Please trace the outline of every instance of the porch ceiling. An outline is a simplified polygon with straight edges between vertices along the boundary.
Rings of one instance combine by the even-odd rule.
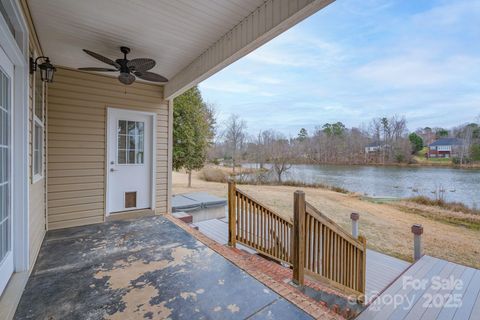
[[[75,1],[53,0],[28,0],[29,6],[39,39],[45,54],[49,56],[55,64],[74,68],[92,66],[105,67],[102,63],[85,54],[81,49],[89,49],[111,58],[121,58],[119,47],[123,45],[130,47],[132,51],[129,57],[150,57],[158,61],[154,70],[170,79],[224,34],[265,1],[263,0],[196,1],[182,0],[175,1],[167,0],[89,0]]]
[[[85,48],[115,59],[121,57],[119,47],[123,45],[132,48],[129,59],[141,57],[154,58],[158,64],[152,71],[162,74],[170,80],[165,89],[166,98],[170,98],[220,70],[327,5],[334,0],[183,0],[89,0],[75,1],[53,0],[22,0],[27,1],[35,28],[43,51],[55,64],[73,68],[93,66],[106,66],[86,54],[80,49]]]

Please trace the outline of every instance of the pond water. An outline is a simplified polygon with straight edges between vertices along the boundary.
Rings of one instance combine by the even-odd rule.
[[[447,201],[461,202],[473,208],[480,208],[480,170],[428,167],[387,167],[365,166],[325,165],[294,165],[281,177],[285,181],[290,180],[311,183],[319,183],[339,187],[368,196],[381,197],[394,197],[403,198],[421,195],[436,199],[440,195]],[[247,164],[246,167],[258,167],[254,164]],[[268,179],[277,179],[272,174]]]

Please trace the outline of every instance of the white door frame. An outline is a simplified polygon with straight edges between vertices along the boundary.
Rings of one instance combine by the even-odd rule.
[[[12,220],[13,241],[12,246],[14,258],[14,272],[23,272],[29,270],[29,183],[29,154],[28,150],[29,142],[29,103],[28,99],[29,85],[29,75],[28,28],[21,9],[19,1],[9,0],[4,1],[5,9],[15,29],[15,39],[12,34],[4,17],[0,14],[0,45],[7,56],[14,65],[14,70],[12,106],[12,123],[13,131],[12,148],[13,164],[12,173],[12,184],[11,188],[13,201]]]
[[[153,112],[138,111],[134,110],[111,107],[107,107],[106,130],[106,140],[105,144],[106,148],[105,165],[105,214],[107,217],[110,216],[109,202],[109,168],[110,164],[109,163],[111,158],[109,144],[109,134],[111,130],[117,128],[111,128],[110,122],[109,120],[111,116],[112,112],[118,111],[131,113],[134,114],[140,114],[150,116],[152,120],[152,130],[151,145],[152,155],[151,162],[152,160],[151,171],[151,210],[155,212],[156,198],[156,136],[157,114]]]

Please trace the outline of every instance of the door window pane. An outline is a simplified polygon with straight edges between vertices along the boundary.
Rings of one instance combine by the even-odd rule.
[[[144,122],[123,120],[119,120],[118,123],[117,146],[117,164],[144,164]]]
[[[10,216],[10,146],[10,130],[11,126],[10,121],[10,80],[0,69],[0,143],[0,263],[11,249],[10,232],[10,225],[11,221]]]

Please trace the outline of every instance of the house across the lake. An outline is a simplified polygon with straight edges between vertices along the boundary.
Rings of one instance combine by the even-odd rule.
[[[463,144],[462,140],[455,138],[441,138],[429,145],[428,156],[430,158],[449,158],[458,156],[459,150]]]
[[[378,141],[373,141],[365,146],[365,152],[366,154],[370,153],[374,153],[378,152],[387,147],[388,147],[384,142]]]

